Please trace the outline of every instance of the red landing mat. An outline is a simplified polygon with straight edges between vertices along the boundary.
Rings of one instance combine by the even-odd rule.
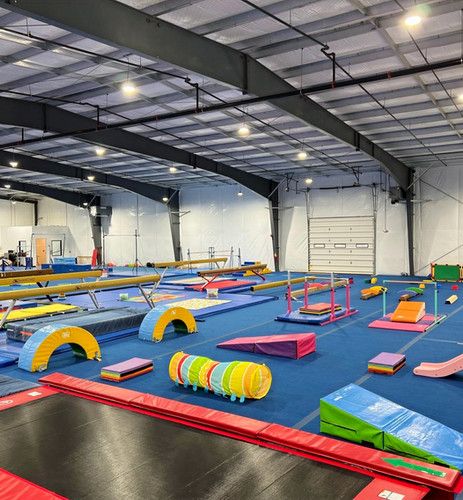
[[[57,393],[57,391],[49,387],[38,387],[0,398],[0,411],[6,410],[13,407],[34,401],[34,400],[43,398]]]
[[[386,480],[379,478],[375,478],[372,482],[357,495],[353,500],[370,500],[374,499],[405,500],[420,500],[426,496],[429,492],[429,488],[419,485],[404,484],[404,483],[390,479]]]
[[[0,500],[66,500],[66,498],[41,487],[9,472],[3,469],[0,469]]]
[[[258,282],[252,281],[226,280],[223,280],[221,281],[214,281],[205,285],[207,286],[201,285],[187,286],[186,288],[189,290],[200,291],[211,288],[214,289],[228,290],[231,289],[246,286],[253,286]]]

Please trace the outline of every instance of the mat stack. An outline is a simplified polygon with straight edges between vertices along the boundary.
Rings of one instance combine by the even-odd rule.
[[[299,310],[300,313],[306,314],[323,315],[331,312],[331,303],[313,303],[315,304],[310,304],[305,307],[300,307]],[[334,308],[336,312],[337,311],[341,310],[341,305],[335,304]]]
[[[113,365],[106,366],[102,368],[100,376],[103,379],[115,382],[120,382],[152,371],[154,367],[152,360],[135,357]]]
[[[382,352],[373,358],[368,362],[368,372],[382,374],[393,375],[405,365],[406,359],[405,355],[393,353]]]

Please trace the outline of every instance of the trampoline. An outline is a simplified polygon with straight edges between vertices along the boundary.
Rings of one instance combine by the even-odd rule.
[[[0,440],[5,444],[0,450],[0,467],[24,479],[68,498],[88,498],[103,499],[126,498],[136,499],[155,498],[314,498],[352,499],[366,488],[374,488],[379,479],[395,492],[405,487],[421,495],[412,498],[422,498],[433,485],[443,492],[453,492],[460,475],[453,470],[444,478],[413,472],[416,482],[423,482],[427,486],[418,486],[408,482],[393,480],[357,464],[345,463],[346,450],[355,447],[370,453],[368,449],[284,427],[158,397],[59,374],[54,374],[42,379],[64,390],[35,401],[16,406],[0,413]],[[324,449],[324,458],[309,456],[303,449],[317,446]],[[27,453],[34,435],[34,446],[41,453]],[[394,455],[373,451],[376,457]],[[352,463],[358,462],[358,454],[353,453]],[[380,467],[392,469],[385,461]],[[298,446],[301,451],[290,450]]]

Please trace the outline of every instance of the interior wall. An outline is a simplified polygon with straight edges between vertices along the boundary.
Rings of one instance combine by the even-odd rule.
[[[430,262],[437,262],[444,264],[463,264],[463,229],[462,225],[463,183],[463,170],[457,167],[433,168],[421,175],[419,169],[416,176],[420,179],[415,183],[415,201],[414,205],[415,225],[415,254],[417,274],[426,275],[430,273]]]
[[[342,189],[341,186],[352,186],[354,181],[353,176],[322,178],[317,178],[309,192],[309,201],[308,212],[310,217],[328,217],[361,216],[373,215],[373,200],[371,184],[381,182],[379,175],[364,175],[360,179],[361,186]],[[381,274],[399,274],[403,272],[408,272],[408,260],[406,214],[406,208],[404,203],[392,205],[388,199],[385,192],[378,188],[378,195],[376,227],[376,273]],[[282,269],[303,271],[307,269],[307,259],[308,233],[306,196],[304,191],[297,193],[293,190],[286,192],[283,185],[279,192],[281,203],[280,217],[282,229],[280,239]],[[337,189],[319,189],[323,187],[340,187]]]
[[[247,189],[234,186],[219,186],[206,188],[182,190],[180,194],[180,202],[181,210],[189,213],[181,217],[181,238],[184,259],[188,248],[193,252],[206,252],[201,254],[192,253],[192,258],[206,258],[208,247],[214,247],[222,255],[228,255],[232,246],[236,256],[239,248],[241,253],[242,261],[259,261],[267,263],[270,268],[274,268],[269,209],[267,200]],[[241,188],[243,196],[237,195]],[[235,258],[234,266],[238,264]]]
[[[23,239],[24,232],[22,227],[26,226],[29,227],[28,235],[30,240],[30,228],[34,223],[34,204],[18,202],[13,203],[9,200],[0,200],[0,254],[2,255],[9,250],[16,250],[18,246],[18,241]]]
[[[137,230],[138,260],[144,265],[150,261],[169,261],[174,260],[173,246],[171,234],[168,210],[166,205],[132,193],[124,192],[105,197],[101,204],[113,207],[111,219],[102,219],[104,235],[104,250],[106,262],[111,262],[117,265],[135,264],[135,230]]]
[[[41,198],[38,204],[38,227],[34,229],[34,233],[41,234],[44,230],[40,226],[48,226],[47,232],[58,234],[67,234],[65,244],[65,256],[92,256],[93,244],[90,220],[89,215],[87,210],[55,200],[48,198]],[[57,230],[52,230],[55,225]]]

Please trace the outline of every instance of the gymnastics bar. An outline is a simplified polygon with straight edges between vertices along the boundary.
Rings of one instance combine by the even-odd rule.
[[[251,291],[257,291],[265,289],[269,289],[278,287],[287,286],[288,282],[287,280],[280,280],[282,281],[277,281],[266,283],[256,285],[251,287]],[[292,278],[289,283],[293,284],[303,283],[307,280],[308,281],[312,281],[317,278],[314,276],[309,276],[305,277]]]
[[[427,282],[428,285],[434,286],[434,322],[429,325],[428,329],[434,326],[439,323],[447,317],[444,314],[440,319],[438,313],[438,286],[436,282],[430,282],[432,283]],[[423,283],[423,281],[417,281],[387,280],[383,280],[383,284],[387,283],[391,284],[412,284],[419,285]],[[386,292],[384,291],[382,292],[383,314],[383,318],[387,313],[386,296]]]
[[[92,271],[87,271],[51,274],[43,274],[36,276],[24,276],[16,277],[0,278],[0,286],[5,286],[17,284],[33,282],[38,284],[41,283],[55,281],[76,279],[93,278],[99,278],[103,275],[101,270],[94,270]]]
[[[312,290],[309,289],[308,293],[309,295],[315,293],[330,290],[331,286],[329,283],[328,283],[320,287],[315,288]],[[304,296],[304,288],[302,289],[295,290],[291,292],[291,296],[294,300],[295,299],[301,296]],[[337,288],[345,285],[346,279],[342,278],[335,278],[334,281],[334,288]],[[314,277],[314,279],[319,279],[315,277]]]
[[[255,265],[250,265],[238,267],[224,268],[215,269],[203,271],[200,271],[196,274],[207,281],[201,288],[201,292],[220,275],[228,274],[232,274],[238,272],[242,272],[251,271],[251,272],[265,281],[265,277],[258,271],[262,271],[267,268],[267,264],[253,264]],[[209,275],[212,279],[207,279]]]
[[[47,287],[47,294],[52,295],[56,295],[74,292],[87,292],[92,300],[96,308],[100,308],[94,292],[95,290],[99,290],[124,287],[132,285],[137,285],[142,295],[145,299],[150,308],[153,308],[153,304],[146,293],[141,286],[143,284],[152,283],[154,284],[160,280],[159,275],[141,275],[135,277],[112,279],[101,281],[85,282],[70,284],[58,285]],[[37,297],[45,295],[43,288],[38,287],[23,290],[19,290],[0,292],[0,301],[10,301],[10,303],[0,320],[0,328],[2,328],[9,314],[14,307],[17,300]]]
[[[32,276],[37,276],[41,275],[52,274],[54,273],[53,269],[38,269],[34,270],[14,271],[6,271],[0,272],[0,278],[14,278],[27,276],[31,277]]]

